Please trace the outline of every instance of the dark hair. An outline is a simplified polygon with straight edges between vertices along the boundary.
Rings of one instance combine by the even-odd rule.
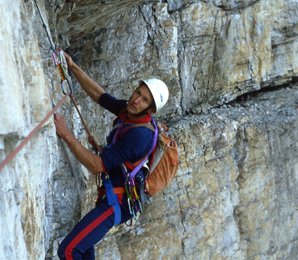
[[[156,113],[156,105],[154,100],[154,98],[148,108],[148,109],[152,108]]]

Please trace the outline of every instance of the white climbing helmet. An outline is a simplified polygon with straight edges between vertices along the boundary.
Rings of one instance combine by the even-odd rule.
[[[142,80],[141,79],[140,83],[145,83],[146,85],[149,89],[153,97],[155,104],[156,108],[156,112],[158,112],[166,103],[168,99],[169,95],[169,91],[167,85],[162,81],[156,78],[150,78],[152,79]]]

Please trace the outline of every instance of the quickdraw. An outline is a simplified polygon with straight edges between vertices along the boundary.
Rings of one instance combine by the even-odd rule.
[[[63,52],[61,49],[55,49],[57,50],[52,50],[52,58],[57,69],[61,77],[61,89],[64,95],[70,93],[71,96],[72,94],[72,86],[69,74],[68,73],[68,69],[67,64],[64,53]],[[64,90],[67,88],[65,87],[68,87],[68,91]]]
[[[68,68],[66,60],[64,53],[62,49],[56,47],[51,38],[47,28],[36,0],[34,0],[34,2],[38,11],[40,18],[42,22],[42,25],[45,31],[50,44],[50,49],[52,58],[61,78],[61,89],[64,95],[68,95],[72,101],[74,105],[76,110],[78,113],[86,131],[88,136],[88,140],[95,152],[98,154],[100,150],[100,146],[96,143],[95,139],[91,134],[83,117],[78,107],[78,105],[72,93],[72,87],[71,78],[69,74],[68,73]],[[52,100],[52,105],[54,105],[53,101]]]
[[[128,204],[130,212],[133,217],[136,217],[137,213],[141,213],[143,210],[143,204],[146,200],[144,191],[145,187],[145,183],[141,184],[137,182],[135,178],[142,168],[146,168],[145,164],[146,164],[150,155],[153,151],[157,143],[158,135],[158,128],[153,118],[152,123],[154,127],[154,135],[152,145],[149,152],[140,160],[132,165],[132,170],[124,162],[122,165],[122,170],[125,181],[124,185],[126,190]],[[123,122],[116,125],[117,128],[113,138],[113,143],[116,142],[117,138],[123,134],[128,130],[134,127],[140,126],[142,124],[127,124],[125,128]]]
[[[45,31],[50,44],[50,49],[52,58],[55,65],[61,77],[61,87],[63,94],[65,94],[72,93],[72,89],[69,75],[67,72],[67,63],[64,55],[62,50],[57,48],[56,47],[51,38],[46,25],[42,16],[41,12],[37,3],[36,0],[34,0],[38,13],[42,22],[42,25]],[[66,85],[66,83],[69,90],[69,92],[65,91],[65,89],[64,85]]]
[[[125,166],[124,164],[122,169],[124,174],[126,175],[125,182],[124,184],[127,196],[127,200],[130,213],[134,218],[136,217],[138,212],[141,213],[143,210],[142,203],[140,198],[138,194],[137,187],[134,182],[130,179],[130,175]]]

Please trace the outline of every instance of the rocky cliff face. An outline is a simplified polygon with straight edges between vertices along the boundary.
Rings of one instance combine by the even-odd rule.
[[[122,1],[45,1],[39,0],[38,4],[54,41],[73,56],[74,60],[108,91],[118,97],[127,97],[136,86],[139,79],[154,76],[162,78],[169,86],[171,94],[169,104],[158,117],[168,122],[179,145],[180,163],[178,174],[168,189],[154,198],[132,227],[121,226],[113,229],[97,247],[97,259],[296,259],[298,252],[298,151],[297,147],[298,69],[298,35],[298,2],[294,0]],[[78,163],[56,136],[52,118],[0,173],[0,206],[2,213],[0,219],[0,259],[57,259],[56,252],[58,244],[80,217],[93,207],[96,194],[94,177]],[[48,51],[49,45],[33,0],[4,1],[0,3],[1,53],[0,87],[1,106],[0,120],[0,156],[1,162],[44,116],[51,108],[51,97],[55,104],[63,97],[58,76]],[[104,143],[105,137],[111,128],[112,116],[93,103],[74,80],[74,94],[92,132],[100,143]],[[68,101],[59,111],[67,116],[69,125],[81,142],[87,146],[86,135],[72,104]]]

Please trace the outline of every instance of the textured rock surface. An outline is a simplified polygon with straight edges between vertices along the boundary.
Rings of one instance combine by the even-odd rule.
[[[40,0],[39,4],[44,18],[49,24],[54,41],[69,52],[77,62],[109,92],[119,97],[128,97],[140,78],[159,76],[169,84],[171,95],[169,104],[159,117],[168,120],[180,146],[180,167],[176,178],[167,190],[153,199],[132,227],[123,226],[113,229],[97,247],[97,259],[296,259],[298,252],[298,154],[297,143],[298,73],[297,40],[298,2],[293,0],[161,1],[57,1],[44,2]],[[73,157],[55,135],[53,124],[51,119],[34,138],[1,173],[0,202],[0,259],[56,259],[57,244],[83,214],[93,207],[96,194],[94,178]],[[4,158],[51,109],[50,95],[56,103],[62,96],[59,85],[59,79],[48,52],[49,46],[33,1],[4,1],[0,3],[1,56],[0,85],[0,160]],[[103,144],[113,117],[91,102],[74,80],[74,92],[90,127],[97,140]],[[69,124],[82,143],[87,145],[85,132],[72,105],[68,102],[59,110],[67,116]]]

